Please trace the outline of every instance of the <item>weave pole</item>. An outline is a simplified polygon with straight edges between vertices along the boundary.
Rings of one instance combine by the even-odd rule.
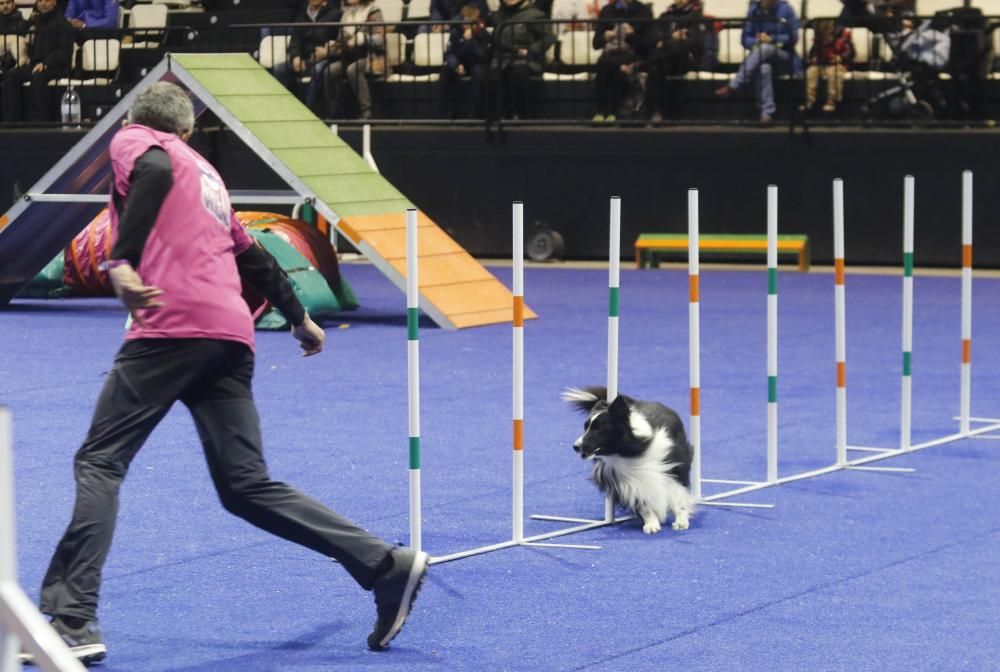
[[[962,258],[961,281],[961,334],[962,344],[960,402],[960,433],[967,436],[970,431],[971,397],[971,349],[972,327],[972,261],[973,251],[972,228],[972,210],[973,176],[971,171],[965,170],[962,175]]]
[[[847,463],[847,419],[846,368],[845,289],[844,234],[844,214],[843,179],[837,178],[833,182],[834,240],[835,292],[836,391],[836,464],[844,467]]]
[[[767,366],[768,388],[767,427],[767,481],[772,484],[778,480],[778,420],[777,377],[778,373],[777,348],[778,301],[777,290],[778,277],[777,260],[778,202],[778,190],[776,185],[769,185],[767,192],[767,256],[768,278],[767,317]]]
[[[914,177],[909,175],[904,177],[904,226],[903,243],[902,354],[902,374],[900,444],[900,450],[910,450],[912,430],[912,378],[911,374],[912,360],[913,304],[914,229]]]
[[[607,357],[607,400],[609,405],[618,395],[619,314],[620,264],[620,232],[621,202],[620,197],[615,196],[610,199],[609,244],[609,307]],[[605,499],[605,508],[604,521],[610,523],[615,521],[614,501],[609,494]]]
[[[406,278],[408,347],[407,351],[408,375],[409,482],[410,547],[417,552],[422,551],[420,472],[421,453],[420,440],[419,354],[419,308],[418,273],[417,211],[413,207],[406,210]]]
[[[689,364],[690,404],[690,441],[692,448],[692,459],[690,480],[692,493],[696,501],[701,500],[702,495],[701,480],[701,449],[700,386],[700,333],[699,310],[699,214],[698,189],[688,189],[689,319]]]
[[[522,543],[524,539],[524,483],[523,460],[524,427],[523,402],[523,330],[524,322],[523,265],[524,246],[523,241],[523,203],[517,200],[513,205],[512,217],[513,239],[513,311],[512,328],[513,350],[513,426],[512,430],[513,468],[512,541]]]

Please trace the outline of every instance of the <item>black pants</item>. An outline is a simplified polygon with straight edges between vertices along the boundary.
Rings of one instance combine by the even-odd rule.
[[[111,545],[117,514],[119,489],[132,459],[175,401],[180,400],[192,413],[216,491],[225,509],[264,530],[338,560],[363,588],[370,589],[392,547],[287,485],[270,479],[263,456],[258,417],[250,389],[255,358],[247,346],[234,342],[202,339],[148,339],[127,342],[121,349],[101,393],[88,435],[75,458],[76,500],[71,523],[59,543],[43,581],[40,604],[42,613],[92,620],[96,617],[102,569]]]
[[[37,73],[33,73],[31,64],[26,64],[5,72],[3,76],[3,121],[10,123],[22,121],[22,90],[24,82],[30,82],[29,90],[30,102],[30,121],[36,121],[43,122],[52,120],[51,101],[49,81],[67,76],[67,72],[48,69]]]
[[[496,120],[503,116],[511,116],[522,119],[528,119],[532,110],[531,87],[532,70],[529,63],[516,62],[504,65],[493,64],[487,71],[485,90],[487,101],[487,112],[489,120]]]
[[[617,115],[625,94],[628,90],[629,76],[621,71],[621,66],[628,62],[627,58],[615,56],[606,56],[602,55],[597,62],[595,72],[595,94],[597,109],[597,113],[605,116],[613,114]]]

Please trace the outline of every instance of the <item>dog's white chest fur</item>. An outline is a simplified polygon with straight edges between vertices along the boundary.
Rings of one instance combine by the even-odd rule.
[[[630,418],[631,429],[637,437],[648,438],[649,444],[645,451],[638,457],[625,457],[614,455],[602,455],[597,458],[594,468],[595,480],[613,483],[620,502],[638,513],[643,519],[645,533],[658,532],[672,510],[675,515],[674,529],[687,529],[690,515],[694,507],[694,500],[689,491],[667,472],[676,465],[669,462],[670,452],[674,444],[666,429],[661,427],[654,430],[641,414],[632,411]]]

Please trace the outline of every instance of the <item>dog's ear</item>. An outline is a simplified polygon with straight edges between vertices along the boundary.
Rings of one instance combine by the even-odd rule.
[[[613,418],[621,420],[627,420],[630,413],[630,408],[628,402],[623,396],[619,395],[614,399],[609,408],[609,413]]]

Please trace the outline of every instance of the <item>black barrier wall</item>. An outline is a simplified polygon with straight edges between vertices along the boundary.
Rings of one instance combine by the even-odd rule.
[[[512,200],[524,200],[526,226],[540,220],[563,235],[568,259],[601,259],[607,256],[608,198],[622,196],[622,255],[631,260],[635,237],[644,232],[682,232],[686,230],[686,190],[699,188],[702,233],[765,233],[766,185],[779,185],[779,231],[805,234],[810,236],[814,263],[832,263],[832,179],[845,179],[846,256],[848,264],[900,265],[901,261],[903,175],[916,176],[915,258],[917,266],[960,266],[961,170],[970,168],[975,174],[974,262],[977,267],[1000,268],[1000,231],[994,213],[1000,212],[1000,193],[996,165],[1000,152],[1000,130],[833,130],[794,134],[775,129],[509,129],[502,135],[488,135],[480,128],[434,129],[374,128],[372,151],[382,173],[473,254],[482,257],[508,257],[511,251],[510,206]],[[82,135],[71,132],[20,131],[0,134],[0,204],[5,211],[16,180],[24,191]],[[230,134],[201,131],[193,143],[219,167],[231,188],[281,188],[277,178]],[[341,128],[346,141],[360,149],[360,130]]]

